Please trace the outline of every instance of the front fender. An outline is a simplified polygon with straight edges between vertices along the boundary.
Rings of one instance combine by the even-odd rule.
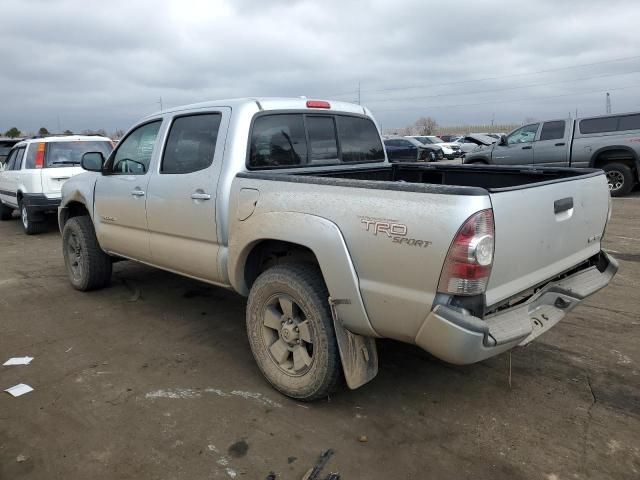
[[[234,221],[230,234],[228,268],[231,285],[241,294],[248,295],[249,291],[245,277],[245,265],[248,257],[254,246],[265,240],[278,240],[297,244],[308,248],[315,254],[338,316],[345,327],[356,334],[378,337],[370,322],[360,293],[359,280],[342,234],[339,229],[333,222],[318,216],[295,212],[269,212],[253,215],[243,221]]]
[[[61,232],[68,217],[68,206],[73,203],[77,203],[84,205],[90,216],[93,222],[93,216],[94,194],[97,177],[90,173],[85,173],[73,177],[66,182],[62,188],[62,196],[60,206],[58,210],[58,224]]]

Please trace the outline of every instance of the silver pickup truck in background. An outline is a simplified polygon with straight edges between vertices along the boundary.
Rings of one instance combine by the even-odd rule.
[[[276,390],[306,401],[327,396],[343,376],[353,389],[373,379],[378,369],[375,338],[390,338],[417,345],[444,361],[461,365],[476,362],[528,343],[553,326],[585,298],[607,285],[617,270],[617,262],[601,250],[601,241],[611,210],[606,177],[601,170],[509,168],[388,162],[379,132],[368,110],[358,105],[296,98],[260,98],[216,101],[177,108],[149,116],[131,129],[106,160],[99,152],[85,154],[82,165],[88,171],[65,182],[59,216],[65,264],[71,284],[83,292],[108,285],[114,260],[130,259],[233,290],[248,297],[246,324],[250,346],[259,368]]]
[[[626,113],[620,114],[575,119],[565,119],[531,123],[514,130],[494,144],[468,153],[463,162],[467,164],[515,165],[546,166],[562,166],[600,168],[606,172],[611,195],[615,197],[628,195],[639,180],[640,164],[640,113]]]

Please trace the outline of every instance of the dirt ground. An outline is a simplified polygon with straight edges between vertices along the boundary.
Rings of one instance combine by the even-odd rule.
[[[389,341],[379,342],[381,362],[378,378],[358,391],[341,390],[329,400],[304,405],[288,399],[271,389],[255,366],[244,331],[244,299],[233,293],[129,262],[117,263],[111,287],[87,295],[71,289],[63,269],[60,237],[54,225],[43,235],[25,237],[17,220],[0,223],[0,363],[13,356],[35,356],[30,366],[0,367],[0,390],[24,381],[36,390],[17,399],[0,392],[0,480],[37,479],[265,479],[271,471],[280,479],[300,479],[325,449],[336,451],[321,478],[331,471],[340,472],[342,480],[368,479],[640,479],[640,193],[614,202],[614,213],[604,244],[620,261],[620,270],[610,286],[597,294],[530,346],[472,366],[456,367],[441,363],[416,348]]]

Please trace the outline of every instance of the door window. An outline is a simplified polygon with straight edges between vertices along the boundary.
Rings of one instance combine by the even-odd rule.
[[[171,128],[163,156],[160,172],[164,174],[184,174],[206,169],[212,164],[222,115],[218,113],[212,113],[179,117],[175,119]]]
[[[18,149],[15,149],[10,152],[6,162],[6,170],[11,170],[16,156],[17,150]]]
[[[540,141],[548,140],[563,139],[565,132],[565,121],[551,121],[549,122],[545,122],[543,125],[540,136]]]
[[[22,165],[22,161],[24,156],[25,148],[23,147],[24,148],[19,148],[16,152],[15,158],[13,163],[11,167],[9,168],[12,170],[20,170]]]
[[[140,175],[144,175],[148,170],[158,132],[162,121],[158,120],[141,126],[128,135],[119,145],[106,169],[113,174]]]
[[[521,127],[512,133],[507,137],[507,141],[508,145],[524,143],[530,143],[534,140],[539,124],[540,123],[536,123]]]

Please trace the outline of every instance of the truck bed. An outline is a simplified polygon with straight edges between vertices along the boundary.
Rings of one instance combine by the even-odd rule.
[[[494,263],[486,295],[486,307],[494,307],[530,288],[576,266],[599,252],[602,233],[607,220],[609,196],[604,173],[597,169],[510,167],[405,163],[376,166],[323,169],[317,168],[283,172],[256,172],[240,173],[237,177],[291,183],[291,189],[282,185],[277,189],[280,195],[285,191],[299,192],[284,208],[296,208],[302,191],[313,196],[319,215],[334,220],[337,208],[327,201],[328,196],[344,196],[341,208],[348,204],[347,210],[357,215],[396,220],[408,226],[411,232],[420,231],[419,237],[432,241],[443,236],[444,228],[433,222],[451,217],[450,205],[462,206],[481,205],[481,196],[488,200],[493,213],[496,233]],[[462,222],[458,220],[453,231],[447,229],[442,250],[445,254],[456,230]],[[327,189],[323,196],[309,185],[324,185]],[[354,189],[368,189],[378,191],[374,195],[366,192],[357,193]],[[409,192],[421,193],[425,196],[406,196]],[[401,254],[397,261],[404,263],[405,258]],[[352,240],[347,233],[347,245]]]
[[[359,167],[324,170],[319,169],[281,172],[270,172],[266,171],[241,173],[242,177],[306,183],[341,185],[342,186],[379,189],[394,189],[408,191],[428,191],[434,193],[472,195],[485,195],[489,193],[508,191],[555,183],[598,175],[602,173],[599,169],[505,167],[472,165],[451,165],[403,163],[376,167]]]

